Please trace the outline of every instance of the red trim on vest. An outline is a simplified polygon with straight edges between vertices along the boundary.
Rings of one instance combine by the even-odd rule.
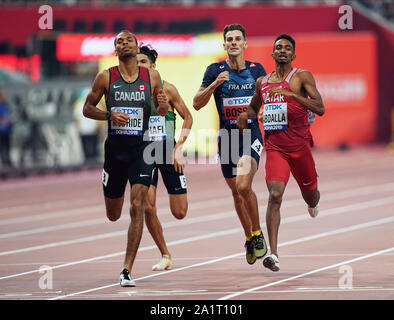
[[[139,78],[144,81],[148,84],[150,84],[150,80],[149,76],[148,69],[144,67],[138,67],[140,68],[139,73]]]
[[[109,67],[110,77],[110,84],[112,83],[120,78],[120,74],[118,69],[117,66],[115,66],[110,68]]]

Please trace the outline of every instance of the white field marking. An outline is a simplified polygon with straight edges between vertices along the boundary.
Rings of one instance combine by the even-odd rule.
[[[389,248],[355,258],[338,263],[334,264],[307,272],[294,276],[277,281],[273,282],[260,286],[252,288],[221,297],[217,300],[227,300],[244,294],[249,293],[279,284],[290,281],[317,273],[323,271],[339,267],[339,266],[349,264],[355,262],[373,257],[390,252],[390,251],[394,250],[394,247]],[[346,291],[345,289],[342,290]]]
[[[0,239],[10,238],[11,237],[23,236],[67,229],[83,227],[91,225],[95,225],[108,222],[106,218],[102,217],[103,218],[93,219],[63,224],[32,229],[2,234],[0,234]],[[321,196],[320,202],[328,200],[334,200],[345,199],[354,196],[373,194],[379,192],[392,191],[394,188],[394,183],[389,183],[387,184],[356,188],[343,191],[329,193]],[[282,209],[296,205],[301,205],[305,203],[302,199],[297,199],[293,200],[289,200],[283,203]],[[89,210],[85,208],[83,209],[76,209],[66,210],[59,215],[65,215],[67,211],[71,214],[77,214],[84,210]],[[229,198],[227,197],[212,201],[215,203],[221,202],[224,203],[228,203]],[[103,206],[94,206],[94,211],[98,211],[103,210]],[[128,215],[122,215],[119,221],[129,219]],[[262,206],[259,206],[259,211],[261,212],[266,210],[266,205]],[[185,221],[174,221],[178,225],[183,225]],[[55,212],[52,216],[56,217]]]
[[[100,294],[84,295],[78,298],[81,300],[84,299],[86,300],[91,299],[100,300],[113,298],[118,299],[126,295],[130,297],[155,296],[161,296],[163,297],[168,296],[170,297],[165,299],[176,299],[176,297],[180,296],[182,297],[186,295],[214,296],[234,293],[229,291],[202,291],[179,293],[175,292],[161,293],[153,294],[155,293],[146,293],[142,291],[134,290],[135,291],[113,293],[107,294]],[[355,289],[348,289],[326,290],[316,290],[304,291],[307,292],[325,293],[336,292],[343,292],[341,293],[350,292],[348,293],[373,291],[377,292],[382,291],[394,291],[394,288],[365,288],[360,287]],[[255,291],[255,293],[265,294],[286,293],[303,293],[299,290],[271,290],[269,291]],[[42,298],[46,298],[43,295]]]
[[[113,232],[80,238],[76,239],[50,243],[36,246],[0,252],[0,256],[51,248],[60,246],[99,240],[123,235],[127,233],[127,230]],[[323,210],[320,211],[320,216],[328,216],[349,211],[359,210],[392,203],[394,202],[394,195],[393,197],[383,198],[340,207]],[[234,210],[205,216],[190,218],[181,221],[176,220],[161,224],[165,228],[179,227],[196,223],[212,221],[234,217]],[[303,214],[296,216],[281,219],[283,224],[311,219],[308,215]],[[282,206],[282,208],[287,208],[292,207],[298,204],[302,204],[304,200],[293,200],[285,202]],[[84,227],[86,225],[90,226],[94,224],[98,224],[101,220],[101,219],[82,221]],[[68,227],[71,224],[65,224],[63,225],[57,226],[58,230]],[[351,193],[344,192],[342,196],[349,196]],[[265,209],[267,206],[259,206],[259,210]],[[45,228],[38,228],[41,229],[47,229],[51,227],[47,227]],[[143,231],[147,232],[146,226]],[[76,223],[72,223],[74,227]],[[325,197],[332,197],[329,195]],[[341,196],[338,194],[337,198]],[[127,219],[125,216],[123,220]],[[264,227],[265,223],[261,226]],[[32,229],[36,231],[38,229]]]
[[[47,202],[41,203],[36,203],[25,205],[5,207],[0,209],[0,215],[15,213],[34,210],[38,209],[42,210],[49,209],[54,209],[58,206],[62,206],[70,204],[70,200],[60,200],[58,201]],[[325,189],[330,188],[335,188],[335,190],[342,186],[349,186],[349,180],[348,178],[340,180],[336,179],[332,182],[328,182],[327,177],[322,185]],[[84,199],[73,199],[73,205],[88,205]],[[198,201],[199,205],[194,202],[188,205],[190,209],[194,209],[194,205],[196,209],[200,207],[199,203],[200,204],[204,204],[204,201]],[[298,187],[295,186],[294,190],[290,188],[286,191],[286,195],[290,195],[292,191],[294,194],[299,192]],[[206,206],[215,205],[217,202],[214,201],[222,201],[223,197],[219,200],[209,200]],[[164,195],[162,196],[158,196],[157,201],[165,201],[168,197],[168,195]],[[8,219],[6,224],[12,223],[13,219]],[[43,219],[51,218],[47,216],[43,216]],[[16,224],[19,220],[14,220]],[[56,215],[52,215],[52,217],[56,217]],[[30,217],[22,217],[27,219]],[[352,180],[353,184],[356,181]],[[228,202],[227,198],[224,199]],[[39,214],[34,216],[40,216]],[[23,223],[23,220],[19,221]],[[97,206],[98,204],[94,205]]]
[[[202,240],[233,234],[239,232],[241,228],[236,228],[234,229],[230,229],[213,233],[211,233],[194,237],[189,237],[186,239],[177,240],[166,243],[168,247],[169,246],[187,243]],[[124,255],[124,251],[119,252],[96,257],[81,260],[67,263],[51,267],[51,269],[56,269],[76,265],[76,264],[87,263],[98,260],[110,258],[118,256]],[[39,272],[39,268],[35,270],[29,271],[17,274],[0,277],[0,280],[2,280]],[[139,252],[155,249],[157,248],[156,245],[149,246],[138,249],[138,253]]]
[[[0,226],[4,225],[9,226],[10,224],[21,223],[32,222],[44,220],[46,221],[50,219],[56,219],[64,217],[80,216],[83,214],[95,212],[103,212],[103,205],[95,205],[93,206],[89,206],[70,209],[64,210],[56,210],[46,213],[14,218],[0,220]]]
[[[281,247],[299,243],[329,236],[348,232],[379,225],[392,222],[394,221],[394,217],[390,217],[388,218],[382,219],[356,225],[339,229],[300,238],[282,243],[277,246]],[[162,272],[141,277],[135,279],[133,280],[137,281],[171,273],[186,270],[191,268],[198,267],[234,258],[246,254],[243,252],[238,253],[203,262],[194,264],[187,266],[179,268],[169,270]],[[119,282],[111,284],[82,291],[55,297],[48,300],[56,300],[64,298],[78,295],[95,291],[108,288],[119,285]],[[356,259],[354,259],[347,261],[352,261]]]
[[[69,205],[70,200],[63,200],[51,202],[38,203],[34,204],[0,208],[0,215],[11,214],[34,210],[53,210],[50,212],[42,214],[37,214],[15,218],[0,220],[0,225],[8,225],[11,223],[20,223],[32,221],[46,220],[52,218],[65,215],[69,212],[69,216],[80,214],[89,213],[92,207],[100,211],[104,210],[104,204],[96,204],[88,206],[88,204],[84,202],[85,200],[77,199],[73,201],[73,206],[80,205],[85,205],[84,207],[65,210],[57,211],[56,207]],[[189,204],[189,210],[199,209],[213,206],[228,203],[228,195],[225,197],[217,198],[209,200],[194,201]],[[299,192],[298,188],[290,188],[286,192],[286,196],[293,195],[297,195],[298,197]],[[330,184],[336,190],[342,185],[337,180]],[[167,195],[157,197],[157,202],[168,200],[168,195]],[[168,212],[168,209],[158,207],[158,215]],[[343,179],[344,185],[349,186],[349,179]],[[370,186],[371,188],[385,186],[385,184],[381,185],[375,186]],[[329,184],[325,181],[325,185]],[[54,210],[56,214],[53,213]]]

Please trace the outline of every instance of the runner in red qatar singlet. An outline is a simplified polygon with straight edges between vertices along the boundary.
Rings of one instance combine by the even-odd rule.
[[[295,40],[287,34],[282,34],[275,39],[272,56],[275,61],[275,71],[264,77],[260,77],[256,82],[256,90],[246,111],[240,114],[237,120],[237,125],[242,129],[246,128],[248,119],[254,117],[257,112],[263,124],[264,134],[264,148],[266,152],[266,181],[269,194],[269,198],[267,206],[266,219],[271,254],[263,260],[263,266],[275,272],[280,270],[277,241],[280,222],[280,209],[285,189],[291,172],[300,187],[302,196],[307,205],[308,211],[311,217],[317,217],[319,210],[320,193],[317,186],[317,175],[311,151],[312,137],[309,129],[308,112],[322,116],[325,111],[324,105],[312,74],[306,70],[302,70],[292,67],[292,62],[295,58]]]
[[[273,87],[280,87],[288,91],[291,91],[289,82],[298,68],[293,68],[282,82],[278,83],[270,83],[269,80],[273,72],[264,77],[261,84],[261,99],[263,103],[262,107],[263,111],[263,118],[262,120],[265,134],[264,145],[266,151],[271,150],[286,152],[292,152],[297,151],[305,147],[310,141],[311,137],[308,120],[308,113],[307,109],[297,102],[289,98],[282,95],[275,94],[274,97],[270,95],[269,90]]]

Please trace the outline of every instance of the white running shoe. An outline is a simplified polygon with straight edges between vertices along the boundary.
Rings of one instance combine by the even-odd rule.
[[[155,271],[159,271],[170,270],[172,267],[172,263],[171,258],[167,255],[163,255],[159,262],[153,266],[152,265],[152,270]]]
[[[279,271],[280,269],[279,261],[276,255],[275,254],[271,254],[271,255],[264,259],[263,261],[263,265],[267,268],[275,272]]]
[[[129,272],[127,269],[123,269],[122,273],[120,275],[120,285],[123,287],[132,287],[136,286],[136,285],[135,281],[131,279]]]
[[[313,208],[312,208],[308,206],[308,211],[311,217],[313,218],[317,217],[317,216],[319,212],[319,206],[317,205]]]

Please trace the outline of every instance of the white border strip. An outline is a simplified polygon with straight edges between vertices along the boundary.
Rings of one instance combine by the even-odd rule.
[[[222,297],[217,300],[227,300],[248,293],[254,292],[254,291],[269,287],[286,282],[300,278],[320,272],[338,267],[342,265],[348,264],[369,258],[379,255],[387,253],[394,250],[394,247],[385,249],[369,254],[359,257],[331,265],[317,269],[304,273],[291,277],[270,283],[260,286],[228,295]]]
[[[281,247],[299,243],[329,236],[370,227],[382,224],[394,222],[394,217],[389,217],[382,219],[368,222],[339,229],[321,233],[289,241],[283,243],[278,245],[278,247]],[[214,263],[225,260],[231,259],[245,254],[243,252],[238,253],[223,257],[210,260],[200,263],[195,264],[162,272],[141,277],[134,280],[137,281],[175,272],[186,270],[192,268]],[[107,285],[82,291],[51,298],[48,300],[56,300],[74,296],[95,291],[108,288],[115,286],[119,286],[119,282]],[[355,261],[360,260],[360,258],[357,258],[346,261]],[[256,288],[248,289],[253,291],[261,288],[256,286]],[[239,295],[247,292],[247,291],[240,293],[235,293]],[[288,281],[293,278],[284,279]],[[302,276],[309,274],[310,273],[306,273]],[[323,270],[317,269],[321,272]],[[392,247],[389,251],[393,249]]]

